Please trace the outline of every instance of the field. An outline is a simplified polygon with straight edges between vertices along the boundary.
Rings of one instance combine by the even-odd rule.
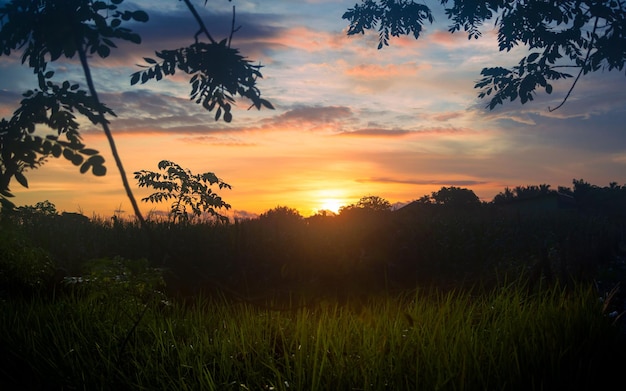
[[[201,222],[182,224],[154,221],[146,231],[132,222],[115,219],[76,220],[68,216],[37,214],[4,217],[0,233],[1,289],[0,349],[2,381],[10,389],[42,389],[371,390],[600,389],[613,383],[626,363],[622,313],[624,301],[617,287],[623,279],[620,222],[604,214],[566,211],[532,213],[488,207],[457,209],[430,206],[409,210],[303,218],[288,208],[277,208],[258,219],[228,224]]]

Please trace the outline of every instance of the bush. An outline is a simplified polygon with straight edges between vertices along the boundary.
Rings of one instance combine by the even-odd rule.
[[[0,295],[17,295],[41,290],[47,288],[54,283],[56,268],[49,255],[45,250],[35,246],[17,229],[7,229],[7,226],[0,230]]]

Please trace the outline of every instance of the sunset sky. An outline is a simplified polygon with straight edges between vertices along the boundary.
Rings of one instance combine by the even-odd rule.
[[[190,85],[184,75],[131,87],[130,77],[144,57],[154,57],[154,50],[174,49],[191,44],[198,27],[183,3],[177,0],[125,1],[121,6],[147,10],[151,21],[133,27],[143,37],[142,45],[122,44],[108,59],[91,58],[90,63],[101,100],[119,116],[111,119],[111,127],[136,197],[145,197],[150,191],[137,188],[132,172],[143,169],[156,171],[159,160],[171,160],[195,173],[214,172],[233,189],[217,191],[232,207],[231,214],[250,217],[280,205],[296,208],[304,215],[357,202],[362,196],[376,195],[395,203],[409,202],[448,185],[472,189],[482,200],[489,201],[507,186],[548,184],[570,186],[574,177],[603,187],[612,182],[626,185],[626,79],[623,72],[599,73],[583,77],[564,107],[550,114],[548,107],[556,107],[565,96],[572,80],[554,84],[553,95],[539,93],[531,104],[509,103],[492,111],[485,110],[486,100],[479,100],[474,85],[483,67],[516,64],[525,52],[498,53],[493,22],[487,23],[482,39],[469,41],[464,33],[448,34],[448,22],[437,1],[424,2],[436,11],[436,20],[419,40],[408,37],[391,39],[391,46],[377,50],[377,32],[355,37],[346,36],[347,22],[340,17],[356,1],[316,0],[229,1],[223,0],[193,1],[213,36],[219,40],[228,36],[233,4],[236,8],[236,24],[243,26],[235,35],[232,44],[251,60],[265,65],[258,85],[264,98],[272,102],[276,110],[246,110],[250,102],[238,102],[232,123],[214,122],[213,115],[189,100]],[[26,173],[31,188],[25,189],[13,181],[11,187],[16,205],[31,205],[47,199],[60,210],[109,217],[117,210],[132,211],[102,131],[85,123],[82,129],[85,145],[100,150],[107,161],[108,174],[103,178],[81,173],[65,159],[52,159],[42,168]],[[8,119],[18,106],[22,93],[37,86],[32,70],[20,65],[20,55],[0,56],[0,116]],[[77,61],[53,63],[56,80],[69,79],[87,89]],[[139,204],[145,213],[154,209],[166,210],[169,205]]]

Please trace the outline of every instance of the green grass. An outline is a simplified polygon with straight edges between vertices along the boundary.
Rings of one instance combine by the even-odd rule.
[[[0,301],[0,335],[2,380],[10,387],[26,389],[243,390],[461,390],[596,389],[617,374],[613,370],[624,364],[623,345],[619,345],[617,330],[602,312],[602,305],[592,290],[580,287],[572,290],[555,287],[530,294],[520,285],[509,285],[487,293],[422,291],[398,297],[382,296],[361,301],[355,299],[341,305],[332,299],[282,312],[246,303],[214,299],[198,299],[192,304],[171,303],[166,305],[157,298],[152,300],[114,291],[91,293],[85,292],[49,298],[25,298]]]

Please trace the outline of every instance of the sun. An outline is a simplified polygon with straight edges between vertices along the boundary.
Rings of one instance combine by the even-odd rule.
[[[322,200],[321,201],[321,205],[319,209],[320,210],[326,210],[330,211],[334,213],[338,213],[340,208],[344,205],[343,201],[338,199],[324,199]]]

